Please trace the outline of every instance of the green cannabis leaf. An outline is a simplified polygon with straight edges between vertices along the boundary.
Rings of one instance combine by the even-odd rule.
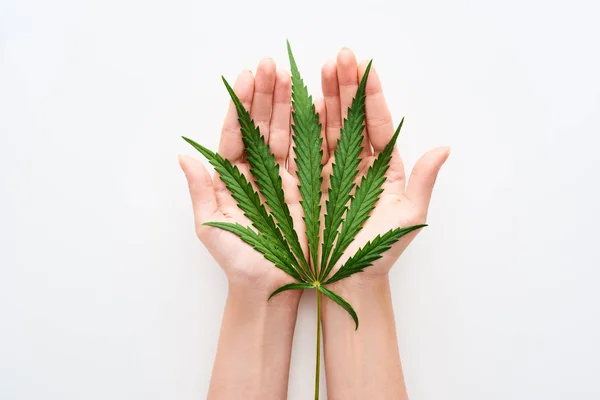
[[[393,244],[403,236],[415,230],[427,226],[424,224],[403,228],[399,228],[391,230],[382,235],[376,236],[373,240],[368,242],[361,248],[345,263],[344,263],[336,273],[323,284],[327,285],[336,282],[358,272],[362,272],[364,268],[371,266],[374,261],[382,257],[382,253],[390,249]],[[358,329],[358,322],[356,322]]]
[[[249,114],[227,81],[223,78],[224,83],[232,99],[238,114],[247,159],[250,165],[250,171],[254,178],[271,211],[293,252],[297,257],[302,267],[307,270],[308,264],[303,252],[296,232],[293,226],[293,221],[288,206],[285,201],[281,178],[279,174],[279,166],[269,148],[263,139],[258,128],[251,119]]]
[[[343,124],[335,152],[325,210],[323,233],[321,237],[321,209],[323,173],[321,128],[315,107],[302,78],[288,41],[287,46],[291,68],[293,119],[293,141],[299,188],[308,244],[308,255],[304,253],[285,198],[278,164],[258,128],[227,81],[222,78],[237,111],[246,155],[258,192],[235,165],[189,138],[183,138],[205,156],[218,173],[245,216],[251,221],[252,226],[243,226],[237,223],[209,222],[204,224],[235,234],[296,281],[275,289],[268,299],[284,291],[315,288],[317,303],[317,333],[315,389],[315,399],[318,399],[320,366],[321,293],[349,312],[358,330],[359,319],[352,306],[342,297],[330,290],[327,286],[360,272],[374,263],[403,236],[427,225],[418,225],[393,229],[370,240],[345,262],[331,275],[333,270],[370,216],[381,195],[394,148],[404,120],[401,121],[394,135],[357,185],[356,181],[365,126],[365,111],[366,85],[371,67],[369,62]]]
[[[371,62],[369,62],[348,112],[348,116],[344,121],[337,147],[334,153],[334,163],[332,167],[332,174],[330,180],[329,197],[326,203],[325,227],[323,235],[323,241],[321,263],[323,270],[318,278],[324,279],[331,268],[326,268],[332,248],[349,201],[351,197],[351,192],[355,185],[354,181],[358,173],[359,157],[362,147],[365,113],[364,108],[365,92],[367,79],[371,68]]]
[[[319,123],[319,117],[316,113],[312,98],[308,93],[307,88],[304,84],[292,53],[291,47],[288,41],[287,46],[291,66],[293,119],[294,123],[292,127],[295,134],[293,137],[299,187],[302,198],[301,204],[304,212],[304,218],[308,243],[313,270],[316,278],[316,263],[318,259],[319,234],[320,230],[321,194],[322,174],[323,166],[321,162],[323,155],[321,148],[322,142],[320,135],[321,127]]]

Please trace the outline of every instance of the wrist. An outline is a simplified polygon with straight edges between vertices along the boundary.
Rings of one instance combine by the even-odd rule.
[[[228,302],[235,304],[243,304],[254,309],[259,310],[289,309],[296,312],[302,294],[302,290],[296,290],[286,291],[278,294],[269,299],[270,294],[280,285],[267,285],[261,286],[243,282],[229,280],[228,287]]]
[[[337,304],[327,298],[323,303],[323,331],[325,358],[334,362],[335,368],[326,363],[326,372],[328,387],[328,395],[330,399],[363,399],[367,398],[388,399],[407,399],[399,356],[391,294],[388,275],[382,275],[372,279],[363,277],[353,279],[357,274],[328,286],[330,290],[338,294],[350,303],[358,315],[359,326],[357,331],[351,316]]]
[[[372,276],[362,273],[358,273],[329,285],[326,287],[349,301],[351,299],[360,300],[363,298],[368,299],[372,299],[375,294],[389,293],[389,273]]]
[[[292,340],[295,326],[298,304],[302,293],[282,293],[267,301],[270,291],[262,291],[248,285],[230,281],[228,294],[221,329],[218,349],[209,391],[208,399],[224,400],[245,398],[252,399],[283,399],[287,394],[287,383],[290,361]]]
[[[359,333],[372,329],[383,323],[388,323],[387,319],[391,314],[393,319],[391,291],[387,274],[373,279],[356,279],[355,275],[327,286],[328,289],[345,299],[354,309],[359,319]],[[323,324],[330,326],[340,334],[355,337],[355,325],[350,315],[335,302],[326,299],[322,304],[323,318]]]

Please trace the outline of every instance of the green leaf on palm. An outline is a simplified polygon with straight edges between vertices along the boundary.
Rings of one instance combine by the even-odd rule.
[[[286,239],[293,252],[306,272],[310,275],[309,267],[300,244],[287,203],[286,203],[279,170],[280,168],[259,130],[228,82],[223,78],[224,83],[236,108],[241,129],[245,150],[251,173],[264,198]]]
[[[284,193],[280,171],[282,167],[276,161],[258,128],[227,81],[222,79],[236,108],[246,155],[251,174],[265,203],[245,176],[231,162],[188,138],[183,138],[208,159],[254,228],[230,222],[209,222],[205,225],[231,232],[264,256],[268,260],[295,280],[273,291],[268,299],[283,291],[317,288],[317,320],[320,321],[320,294],[325,295],[349,313],[358,329],[359,320],[355,311],[347,301],[326,286],[361,272],[383,256],[401,237],[427,225],[419,225],[393,229],[367,242],[331,276],[333,269],[365,224],[383,192],[383,186],[403,120],[389,142],[356,186],[355,181],[358,174],[365,122],[366,85],[371,66],[369,62],[343,124],[334,157],[321,235],[321,209],[323,172],[321,126],[312,99],[304,83],[288,41],[287,46],[291,69],[292,95],[293,140],[298,182],[308,245],[308,257],[304,254]],[[319,374],[315,374],[318,389]]]
[[[382,235],[376,236],[373,240],[368,242],[361,248],[345,263],[341,267],[333,276],[324,283],[325,285],[333,283],[350,276],[358,272],[362,272],[366,267],[371,266],[374,261],[381,258],[383,253],[391,248],[391,246],[403,236],[413,231],[428,225],[424,224],[413,226],[393,229]]]
[[[219,174],[221,179],[236,201],[238,206],[250,220],[257,230],[265,235],[267,239],[279,245],[283,248],[288,248],[286,241],[277,227],[274,220],[261,202],[258,194],[253,188],[251,184],[235,165],[226,159],[188,138],[182,137],[203,155],[204,155]]]
[[[245,242],[261,253],[266,259],[270,261],[276,266],[298,281],[306,281],[300,275],[301,272],[292,267],[293,262],[290,258],[289,254],[282,249],[274,245],[266,239],[265,235],[255,232],[252,228],[244,226],[238,223],[220,222],[207,222],[203,225],[215,227],[228,231],[236,235]]]
[[[297,174],[299,182],[299,188],[302,198],[301,204],[303,209],[310,256],[315,277],[318,276],[318,254],[320,226],[322,171],[323,167],[321,163],[323,155],[322,147],[322,140],[320,136],[321,126],[319,122],[319,116],[316,112],[312,99],[302,79],[292,52],[289,42],[287,42],[288,52],[291,67],[293,120],[295,162],[297,166]]]
[[[366,85],[372,62],[370,61],[358,87],[356,95],[348,110],[348,115],[344,122],[334,155],[334,161],[330,182],[329,197],[326,203],[326,214],[324,220],[324,228],[321,261],[322,266],[326,266],[344,214],[351,197],[351,192],[355,185],[354,181],[358,173],[359,157],[362,149],[362,145],[365,115],[365,97]]]
[[[380,195],[383,191],[383,185],[386,179],[385,175],[389,167],[393,150],[404,121],[404,119],[402,119],[394,135],[376,159],[357,187],[345,217],[330,260],[327,266],[323,271],[320,280],[324,281],[334,266],[341,257],[348,246],[353,240],[369,217],[371,212],[375,207]]]

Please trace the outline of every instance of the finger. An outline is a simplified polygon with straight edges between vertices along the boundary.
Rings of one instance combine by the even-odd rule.
[[[219,149],[219,154],[233,163],[243,158],[244,148],[236,108],[231,100],[229,108],[223,124]],[[233,87],[236,94],[240,99],[246,109],[250,109],[254,92],[254,79],[252,74],[248,69],[240,73],[237,78]]]
[[[344,48],[338,53],[337,68],[339,85],[341,108],[342,124],[344,124],[344,120],[347,116],[348,110],[352,103],[353,99],[356,95],[358,84],[358,69],[356,57],[350,49]],[[368,133],[366,130],[362,132],[363,136],[361,156],[364,157],[372,154],[372,150],[368,138]]]
[[[179,156],[179,163],[186,177],[192,202],[195,221],[197,227],[210,220],[218,210],[218,205],[212,180],[210,175],[200,161],[188,156]]]
[[[322,69],[321,78],[322,88],[326,109],[326,135],[329,152],[333,153],[337,147],[337,143],[340,136],[340,131],[342,124],[339,86],[337,74],[337,66],[335,61],[330,60],[325,63]]]
[[[250,111],[250,115],[264,137],[267,144],[269,139],[269,128],[273,103],[273,99],[276,76],[276,69],[275,62],[269,58],[264,58],[258,65],[255,78],[254,94]]]
[[[273,109],[270,124],[269,144],[271,151],[274,155],[276,160],[280,165],[284,165],[287,158],[290,146],[291,136],[290,117],[291,119],[291,80],[289,72],[282,69],[277,71],[273,99]]]
[[[358,76],[357,61],[353,52],[349,48],[344,48],[337,54],[337,75],[339,86],[339,90],[342,122],[344,118],[346,118],[348,109],[351,105],[353,99],[356,94],[358,86]]]
[[[409,179],[406,192],[406,196],[412,201],[426,214],[429,205],[433,189],[439,170],[449,156],[450,150],[448,147],[441,147],[429,151],[420,158],[415,165]]]
[[[366,116],[365,122],[370,143],[376,153],[381,152],[393,136],[395,131],[391,114],[383,94],[382,87],[377,72],[373,66],[370,71],[366,86],[365,112]],[[359,68],[359,80],[363,77],[368,61],[361,61]]]
[[[391,194],[396,194],[400,195],[405,193],[405,188],[406,184],[404,166],[397,147],[395,147],[392,152],[391,159],[389,164],[389,168],[385,175],[386,175],[386,179],[383,185],[385,192]]]

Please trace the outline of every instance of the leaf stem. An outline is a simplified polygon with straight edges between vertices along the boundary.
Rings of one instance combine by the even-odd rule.
[[[321,294],[317,287],[315,288],[316,294],[317,320],[317,327],[316,336],[317,334],[316,343],[316,361],[315,384],[315,400],[319,400],[320,378],[320,361],[321,357],[320,353],[321,347]]]

